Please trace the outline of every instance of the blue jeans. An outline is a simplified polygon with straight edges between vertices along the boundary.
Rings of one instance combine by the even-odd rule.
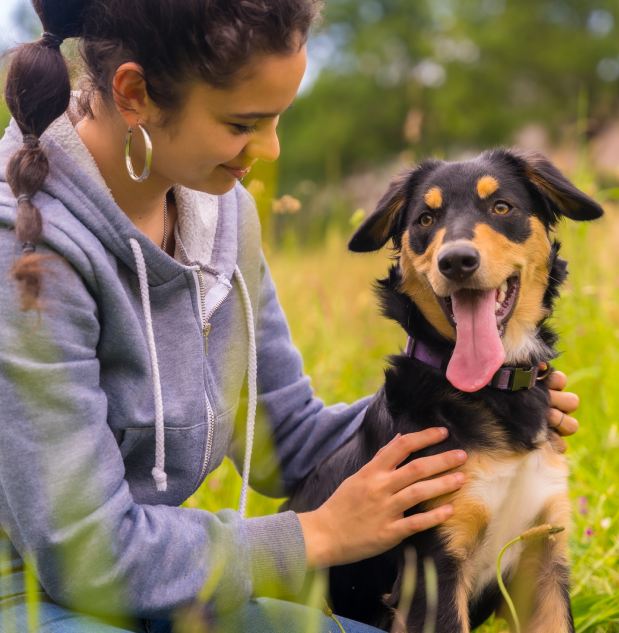
[[[110,619],[106,621],[65,609],[52,602],[42,592],[37,603],[36,629],[29,628],[28,615],[23,588],[23,572],[15,571],[0,578],[0,633],[183,633],[187,631],[195,633],[201,629],[194,627],[184,628],[181,624],[175,625],[166,620],[138,620],[130,622]],[[204,633],[341,633],[341,629],[335,620],[318,610],[294,603],[266,598],[261,598],[250,601],[241,608],[220,618],[216,625],[204,625]],[[343,618],[337,618],[346,633],[382,633],[379,629]]]

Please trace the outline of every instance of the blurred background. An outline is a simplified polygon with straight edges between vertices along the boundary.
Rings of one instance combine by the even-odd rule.
[[[619,182],[619,3],[614,0],[327,0],[324,22],[310,42],[310,68],[299,99],[281,121],[282,156],[278,164],[255,174],[254,194],[258,197],[264,217],[275,211],[273,219],[264,223],[268,240],[292,239],[307,243],[322,240],[329,225],[346,229],[353,211],[370,207],[398,168],[430,155],[453,159],[492,146],[513,144],[550,152],[566,171],[590,169],[607,197]],[[0,10],[0,45],[4,48],[37,36],[42,29],[27,0],[3,0]],[[292,195],[274,206],[271,200]]]
[[[558,231],[571,272],[552,323],[561,336],[557,366],[568,374],[570,388],[579,393],[581,430],[570,442],[574,526],[570,543],[573,561],[572,595],[577,633],[619,633],[619,181],[619,0],[327,0],[324,20],[310,41],[310,69],[295,105],[281,120],[282,158],[275,164],[258,166],[246,184],[259,203],[265,247],[293,335],[318,394],[328,402],[351,401],[379,388],[386,356],[399,351],[406,341],[400,329],[380,316],[372,290],[372,281],[386,272],[390,254],[350,255],[345,244],[353,229],[373,207],[394,174],[428,156],[452,159],[470,156],[490,146],[516,146],[545,151],[576,184],[602,203],[606,210],[605,219],[591,224],[564,223]],[[20,41],[35,39],[42,30],[27,0],[3,0],[0,9],[0,46],[6,50]],[[187,505],[209,509],[237,506],[240,482],[229,461],[211,476]],[[249,511],[255,515],[277,510],[278,502],[253,494]],[[0,101],[0,125],[9,120],[4,104]],[[484,631],[505,631],[504,623],[490,624]],[[62,47],[69,56],[73,51],[69,42]]]

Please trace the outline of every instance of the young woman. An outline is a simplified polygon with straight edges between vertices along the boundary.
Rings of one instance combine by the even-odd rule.
[[[307,514],[284,513],[252,519],[243,518],[254,434],[272,439],[275,453],[253,454],[251,483],[267,494],[285,494],[361,423],[367,400],[327,408],[314,397],[289,334],[260,245],[259,226],[253,202],[239,182],[257,160],[275,160],[280,152],[276,130],[280,115],[291,105],[305,70],[307,33],[319,10],[317,0],[33,0],[45,31],[40,40],[16,50],[7,80],[5,97],[14,117],[0,145],[0,387],[2,432],[0,438],[0,523],[4,537],[0,611],[1,630],[25,631],[33,617],[42,632],[170,631],[174,614],[189,607],[213,631],[305,631],[313,617],[318,630],[328,630],[329,619],[301,606],[257,597],[296,593],[308,569],[352,561],[387,550],[409,534],[435,525],[451,515],[449,506],[404,519],[403,512],[413,504],[459,488],[461,481],[445,472],[467,458],[458,451],[415,462],[415,470],[396,467],[413,451],[445,439],[441,428],[392,440],[364,469],[343,484],[322,508]],[[215,513],[178,507],[227,454],[235,458],[243,474],[241,509]],[[562,392],[565,377],[554,374],[550,423],[567,435],[575,430],[576,396]],[[89,82],[73,100],[60,43],[77,36]],[[38,578],[35,616],[24,600],[23,562],[30,560]],[[249,393],[242,433],[233,432],[245,381]],[[346,621],[346,631],[370,631],[369,627]]]

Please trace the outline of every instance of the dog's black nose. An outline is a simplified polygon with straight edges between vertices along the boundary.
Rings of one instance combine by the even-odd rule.
[[[453,245],[455,246],[445,248],[438,258],[438,264],[440,272],[446,277],[453,281],[463,281],[471,276],[480,267],[480,254],[474,247],[466,245]]]

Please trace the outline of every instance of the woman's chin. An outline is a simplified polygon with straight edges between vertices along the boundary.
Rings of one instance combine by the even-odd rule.
[[[206,180],[199,184],[191,185],[187,185],[189,188],[213,195],[223,195],[231,191],[239,180],[225,170],[216,168]]]

